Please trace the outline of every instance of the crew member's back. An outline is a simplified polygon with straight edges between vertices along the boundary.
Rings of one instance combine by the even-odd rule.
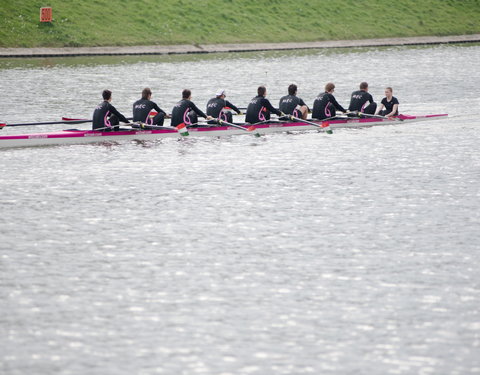
[[[374,101],[372,95],[368,91],[368,83],[363,81],[360,85],[360,90],[354,91],[351,95],[351,99],[350,104],[348,110],[351,112],[360,112],[368,114],[374,114],[378,105]]]
[[[270,111],[280,116],[285,115],[279,110],[274,108],[266,97],[267,92],[265,86],[260,86],[257,90],[258,95],[251,100],[247,108],[245,119],[245,122],[252,124],[263,122],[267,122],[270,118]]]
[[[133,105],[133,122],[140,122],[144,123],[148,125],[156,125],[160,126],[164,124],[164,119],[167,115],[155,102],[151,101],[152,93],[150,88],[144,88],[142,92],[142,98],[136,101]],[[154,110],[158,113],[152,117],[150,116],[152,110]]]
[[[185,88],[182,92],[182,99],[174,106],[172,110],[171,121],[171,126],[175,127],[183,122],[186,126],[193,125],[197,125],[198,121],[198,116],[211,120],[212,118],[211,116],[207,115],[196,106],[191,100],[191,90]]]
[[[335,118],[337,109],[345,114],[346,111],[336,100],[333,94],[336,85],[330,82],[325,85],[325,91],[317,96],[314,101],[312,113],[312,118],[322,120],[327,119],[331,119]]]
[[[233,119],[232,113],[228,110],[231,109],[238,113],[236,114],[241,114],[241,111],[234,105],[226,99],[226,91],[222,89],[217,92],[215,97],[210,99],[207,104],[206,114],[211,116],[215,119],[226,121],[232,123]]]
[[[308,107],[302,99],[296,96],[297,92],[297,87],[294,83],[288,86],[288,95],[282,97],[279,102],[279,110],[286,114],[292,115],[298,118],[306,119],[308,114]]]
[[[99,104],[95,109],[93,113],[92,126],[93,130],[99,129],[107,131],[118,130],[118,125],[120,121],[127,123],[129,122],[121,113],[117,111],[115,107],[111,104],[112,98],[112,92],[109,90],[103,90],[102,95],[104,101]]]

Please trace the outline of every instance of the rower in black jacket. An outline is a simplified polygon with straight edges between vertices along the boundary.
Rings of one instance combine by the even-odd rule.
[[[225,99],[226,95],[226,91],[222,89],[222,90],[217,91],[216,96],[208,101],[207,105],[206,114],[211,116],[215,119],[223,120],[231,123],[233,119],[232,113],[227,109],[231,109],[240,114],[242,113],[237,107],[227,100]],[[211,123],[215,123],[215,120],[208,122]]]
[[[136,101],[133,105],[133,121],[135,122],[139,121],[148,125],[157,125],[162,126],[164,122],[165,117],[167,116],[166,112],[161,109],[155,102],[151,101],[152,93],[150,88],[144,88],[142,92],[142,98]],[[152,110],[154,110],[158,113],[152,118],[149,116]]]
[[[316,119],[323,120],[327,118],[331,118],[336,116],[336,112],[337,110],[345,113],[346,111],[337,101],[333,95],[335,87],[334,83],[327,83],[325,87],[325,91],[317,96],[314,101],[312,113],[312,118]]]
[[[245,120],[247,123],[254,124],[261,122],[267,122],[270,118],[270,112],[272,112],[278,116],[284,116],[285,114],[279,110],[274,108],[271,104],[269,100],[265,98],[267,92],[265,86],[259,86],[257,90],[258,95],[252,99],[247,108]]]
[[[281,98],[279,102],[279,110],[286,114],[292,115],[298,118],[307,119],[309,108],[302,99],[296,96],[297,92],[297,85],[291,84],[288,88],[288,95]]]
[[[191,90],[185,88],[182,93],[182,100],[177,103],[173,108],[172,111],[171,126],[175,127],[183,122],[186,126],[198,123],[198,116],[205,118],[208,120],[212,120],[211,116],[207,115],[196,106],[191,100]]]
[[[109,90],[103,90],[102,95],[104,101],[99,104],[95,109],[93,114],[92,127],[93,130],[103,128],[107,128],[102,130],[106,131],[119,130],[118,124],[121,121],[125,123],[129,123],[125,116],[118,112],[114,106],[110,103],[112,99],[112,92]]]
[[[372,95],[368,91],[368,83],[363,81],[360,85],[360,90],[354,91],[351,95],[351,99],[349,107],[349,111],[354,112],[360,112],[368,114],[374,114],[378,105],[374,101]]]

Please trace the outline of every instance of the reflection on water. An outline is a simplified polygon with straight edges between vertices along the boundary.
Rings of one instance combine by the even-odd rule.
[[[336,83],[336,97],[343,105],[361,80],[369,81],[374,99],[381,99],[384,86],[391,85],[404,113],[451,113],[449,120],[356,130],[338,130],[331,136],[314,132],[291,135],[278,134],[257,138],[246,135],[221,139],[166,139],[155,142],[67,146],[1,150],[0,209],[0,331],[0,369],[2,374],[330,374],[466,374],[478,372],[480,280],[479,273],[480,169],[478,120],[462,106],[479,107],[480,99],[472,96],[480,82],[473,72],[480,57],[480,46],[450,46],[429,48],[394,48],[334,51],[303,51],[257,54],[85,59],[72,65],[55,62],[53,67],[21,66],[0,70],[1,87],[10,94],[0,100],[0,115],[13,122],[88,115],[99,100],[101,89],[112,88],[116,107],[127,113],[143,86],[151,86],[159,104],[169,110],[184,86],[192,88],[195,100],[201,107],[219,86],[227,88],[230,100],[242,106],[254,95],[257,84],[267,84],[271,98],[278,98],[292,81],[297,82],[308,105],[328,80]],[[38,129],[13,128],[1,132],[33,131]]]

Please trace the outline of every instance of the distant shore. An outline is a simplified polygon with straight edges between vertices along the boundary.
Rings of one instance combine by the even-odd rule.
[[[312,49],[362,47],[397,46],[410,45],[427,45],[461,43],[471,43],[480,42],[480,34],[472,34],[468,35],[432,36],[369,39],[353,40],[339,40],[314,42],[272,43],[248,43],[230,44],[162,45],[118,47],[74,47],[52,48],[0,48],[0,58],[58,57],[73,56],[131,55],[156,55],[191,54],[234,52],[245,52],[279,50]]]

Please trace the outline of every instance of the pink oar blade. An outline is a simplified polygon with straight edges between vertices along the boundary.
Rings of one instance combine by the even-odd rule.
[[[74,118],[62,117],[62,121],[90,121],[87,119],[80,119]]]

